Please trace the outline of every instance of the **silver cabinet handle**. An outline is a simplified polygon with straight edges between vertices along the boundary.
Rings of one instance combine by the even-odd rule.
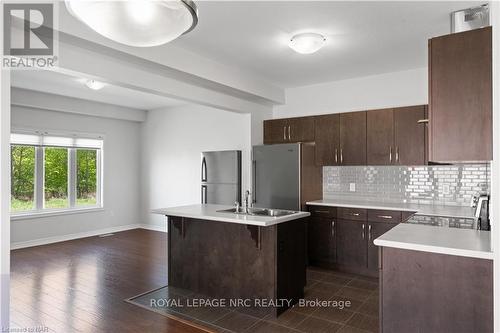
[[[334,230],[335,226],[335,221],[332,221],[331,224],[331,233],[332,239],[335,235],[335,228]]]
[[[286,126],[284,126],[283,129],[283,140],[286,141]]]
[[[371,228],[372,228],[371,224],[369,224],[368,229],[368,240],[371,240]]]
[[[393,217],[389,215],[379,215],[376,217],[380,218],[385,219],[392,219]]]
[[[335,152],[335,163],[338,163],[338,150],[336,147]]]
[[[421,123],[429,123],[429,119],[421,119],[416,122],[420,124]]]
[[[364,233],[365,229],[365,224],[362,224],[362,239],[365,239],[365,231]]]
[[[343,164],[343,150],[344,149],[340,148],[340,163]]]
[[[396,153],[395,158],[396,162],[399,162],[399,148],[397,145],[395,149],[396,152],[395,155]]]
[[[357,213],[351,213],[352,216],[358,216],[361,214]]]
[[[291,141],[291,127],[289,124],[288,129],[288,140]]]
[[[390,146],[390,150],[389,159],[392,164],[392,146]]]
[[[318,213],[329,213],[329,211],[325,210],[316,210],[313,212]]]

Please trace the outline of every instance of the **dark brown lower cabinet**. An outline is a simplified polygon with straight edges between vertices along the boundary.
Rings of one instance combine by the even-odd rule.
[[[313,265],[330,264],[334,264],[336,261],[336,243],[335,239],[336,225],[335,219],[331,218],[315,217],[311,217],[308,226],[308,245],[309,263]]]
[[[379,237],[397,225],[393,223],[373,222],[368,222],[368,232],[367,265],[368,269],[378,273],[379,265],[379,247],[373,244],[373,240]]]
[[[367,224],[365,222],[346,220],[338,220],[337,223],[337,262],[339,265],[359,267],[365,267],[367,258],[366,227]]]
[[[373,241],[400,223],[406,221],[413,213],[407,212],[351,208],[344,208],[309,206],[309,210],[312,214],[308,223],[308,258],[309,264],[347,272],[375,277],[379,275],[379,247],[374,245]]]
[[[467,333],[488,333],[493,331],[493,261],[490,260],[385,247],[381,247],[382,267],[380,273],[380,333],[442,332]]]

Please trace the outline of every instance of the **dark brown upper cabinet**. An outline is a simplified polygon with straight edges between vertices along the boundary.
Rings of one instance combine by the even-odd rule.
[[[435,162],[464,162],[487,161],[492,159],[492,27],[478,29],[434,38],[429,40],[429,135],[430,142],[429,153],[429,160]]]
[[[388,165],[393,164],[394,157],[394,113],[393,109],[385,109],[381,110],[372,110],[367,112],[367,165]]]
[[[427,113],[427,105],[403,107],[394,109],[394,130],[395,152],[394,158],[395,164],[402,165],[426,165],[428,156]]]
[[[367,165],[426,165],[426,105],[416,106],[367,111]]]
[[[315,117],[315,164],[319,166],[334,166],[340,164],[339,152],[340,152],[340,114],[332,114],[330,115],[319,116]]]
[[[321,166],[352,165],[366,165],[366,112],[351,112],[349,113],[333,114],[315,117],[315,132],[316,154],[315,158],[316,164]]]
[[[282,143],[287,142],[287,119],[274,119],[272,120],[264,120],[264,144],[269,144]]]
[[[314,117],[300,117],[298,118],[276,119],[264,121],[264,144],[288,143],[303,142],[310,142],[314,141]]]
[[[366,151],[367,137],[367,112],[351,112],[349,113],[344,113],[340,114],[340,130],[339,161],[340,165],[366,165],[367,159]]]
[[[314,141],[314,134],[315,136],[314,127],[314,117],[301,117],[297,118],[288,118],[288,137],[290,142],[310,142]]]

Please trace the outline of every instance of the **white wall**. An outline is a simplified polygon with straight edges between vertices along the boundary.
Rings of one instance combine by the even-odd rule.
[[[103,191],[104,211],[84,213],[11,221],[11,242],[15,244],[21,242],[31,242],[38,239],[60,237],[72,234],[90,232],[96,230],[118,227],[140,223],[140,123],[123,120],[99,118],[74,114],[13,106],[11,121],[12,127],[28,127],[32,128],[97,133],[105,134],[103,161]]]
[[[428,97],[427,68],[421,68],[412,70],[397,72],[318,84],[288,89],[286,91],[286,104],[274,108],[273,117],[278,118],[355,111],[391,107],[427,104]]]
[[[224,150],[242,150],[243,178],[242,190],[248,189],[250,166],[250,139],[251,123],[250,114],[239,114],[197,105],[187,105],[178,107],[148,111],[147,118],[142,127],[142,189],[144,221],[157,228],[165,228],[165,217],[151,214],[150,209],[192,204],[198,204],[200,200],[200,155],[201,151]]]
[[[5,69],[0,69],[0,327],[4,328],[9,327],[10,321],[9,322],[10,278],[10,229],[10,190],[10,119],[11,115],[10,98],[10,71]],[[0,44],[2,41],[2,34],[0,34]],[[2,10],[0,7],[0,15],[3,15]]]

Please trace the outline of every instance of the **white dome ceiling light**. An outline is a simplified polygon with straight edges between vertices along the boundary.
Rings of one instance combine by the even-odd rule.
[[[198,20],[197,7],[191,0],[139,0],[117,1],[71,0],[65,0],[66,6],[69,12],[96,32],[112,40],[126,45],[138,47],[150,47],[165,44],[192,30],[197,24]]]
[[[91,79],[89,79],[85,81],[85,85],[90,89],[95,90],[99,90],[106,86],[106,83],[98,81]]]
[[[323,35],[315,33],[302,33],[294,36],[290,39],[289,43],[289,47],[295,51],[302,54],[311,54],[316,52],[322,48],[326,44],[326,39]]]

